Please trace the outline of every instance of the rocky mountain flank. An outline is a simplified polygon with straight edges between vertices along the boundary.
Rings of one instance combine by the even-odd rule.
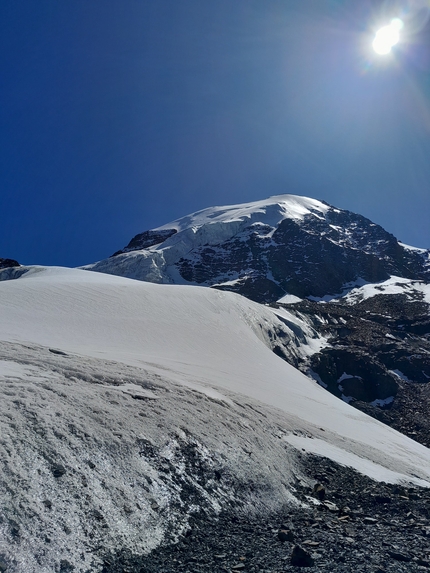
[[[280,356],[314,378],[330,392],[426,445],[430,445],[430,423],[427,413],[430,407],[430,293],[430,251],[404,245],[380,226],[360,215],[338,209],[323,202],[292,195],[284,195],[253,203],[205,209],[159,228],[136,235],[126,247],[105,260],[87,267],[93,270],[154,282],[202,285],[236,292],[258,302],[270,305],[275,311],[284,308],[297,317],[298,322],[315,331],[327,342],[318,349],[293,356],[289,348],[290,342],[273,332],[272,349]],[[358,288],[369,283],[375,286],[371,297]]]
[[[351,305],[344,299],[323,303],[306,300],[296,304],[275,304],[274,308],[284,308],[311,325],[328,340],[327,346],[316,353],[297,361],[296,366],[315,379],[330,392],[354,406],[423,444],[430,448],[430,425],[428,415],[430,408],[430,320],[429,305],[416,294],[416,298],[406,294],[392,294],[382,293]],[[282,350],[279,345],[275,352],[282,356]]]

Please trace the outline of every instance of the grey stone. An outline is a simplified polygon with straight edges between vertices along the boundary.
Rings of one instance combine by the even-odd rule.
[[[314,567],[314,560],[310,554],[304,549],[300,545],[296,545],[292,551],[291,560],[291,565],[298,567]]]
[[[294,535],[292,531],[288,529],[280,529],[278,532],[278,537],[279,541],[284,542],[288,541],[289,542],[290,542],[294,541]]]
[[[51,470],[55,478],[59,478],[63,476],[66,472],[66,470],[63,465],[57,463],[52,465]]]
[[[322,501],[323,500],[324,500],[326,494],[326,490],[324,486],[319,483],[315,484],[315,485],[313,489],[313,493],[315,496],[316,497]]]
[[[409,562],[413,559],[410,555],[403,553],[399,551],[388,551],[388,554],[394,559],[398,561],[405,562]]]

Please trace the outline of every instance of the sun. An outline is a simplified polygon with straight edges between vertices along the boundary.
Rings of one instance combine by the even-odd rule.
[[[398,18],[394,18],[389,24],[379,29],[376,34],[372,45],[375,52],[381,55],[385,55],[390,53],[393,46],[399,42],[400,36],[400,31],[404,25],[402,20]]]

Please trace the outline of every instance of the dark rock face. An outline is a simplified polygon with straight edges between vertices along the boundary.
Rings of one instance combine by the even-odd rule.
[[[177,232],[176,229],[170,229],[166,230],[152,230],[146,231],[135,236],[124,249],[115,252],[112,256],[116,256],[120,254],[132,251],[138,250],[145,249],[158,244],[162,243]]]
[[[16,260],[5,258],[0,258],[0,269],[16,267],[19,267],[20,265]]]
[[[300,546],[296,545],[293,550],[291,557],[291,565],[298,567],[313,567],[315,563],[314,564],[314,560],[308,552]]]
[[[237,292],[257,302],[272,302],[278,299],[286,292],[301,297],[313,296],[319,297],[340,292],[343,285],[360,277],[369,282],[383,281],[392,275],[419,280],[424,280],[430,276],[425,257],[421,252],[404,249],[391,234],[362,216],[332,208],[327,211],[325,218],[306,215],[303,220],[283,219],[274,232],[272,227],[258,223],[253,224],[220,245],[195,247],[176,264],[181,275],[187,281]],[[233,285],[221,285],[233,277],[237,278]]]
[[[312,362],[313,369],[327,386],[330,392],[340,397],[341,395],[368,402],[386,399],[397,394],[398,386],[393,376],[388,375],[386,370],[374,356],[367,356],[353,348],[345,350],[339,348],[335,350],[330,348],[313,357]]]

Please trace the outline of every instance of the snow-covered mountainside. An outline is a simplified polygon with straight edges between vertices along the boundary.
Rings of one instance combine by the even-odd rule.
[[[237,292],[253,300],[272,305],[281,319],[285,309],[296,317],[299,329],[314,330],[325,343],[307,353],[308,335],[300,353],[290,354],[287,343],[277,340],[272,346],[273,350],[337,396],[364,410],[429,446],[430,424],[426,412],[430,405],[430,389],[409,386],[430,381],[430,251],[405,245],[383,229],[362,216],[338,209],[320,201],[292,195],[284,195],[253,203],[206,209],[134,237],[127,247],[110,258],[86,267],[95,270],[160,283],[197,284]],[[414,392],[421,396],[412,408]],[[392,412],[381,415],[381,408]]]
[[[310,513],[315,505],[326,511],[338,511],[335,505],[310,496],[315,478],[304,469],[307,451],[387,483],[402,482],[430,487],[430,450],[340,401],[272,352],[273,332],[298,350],[303,343],[294,331],[295,317],[283,310],[279,319],[272,310],[236,294],[198,287],[154,284],[80,270],[34,267],[14,280],[0,281],[0,461],[0,569],[9,573],[96,572],[111,571],[112,555],[143,556],[161,544],[184,538],[193,519],[207,515],[209,520],[227,511],[249,516],[287,507]]]
[[[92,270],[158,283],[195,284],[237,292],[259,302],[274,302],[286,294],[302,297],[333,295],[341,291],[345,284],[360,278],[367,282],[383,281],[394,275],[415,280],[427,280],[430,275],[430,251],[408,247],[378,225],[359,215],[333,207],[321,201],[293,195],[280,195],[261,201],[239,205],[209,208],[187,216],[159,228],[141,233],[132,239],[127,247],[107,259],[86,267]]]
[[[376,284],[367,284],[363,281],[364,284],[354,286],[339,298],[334,297],[332,300],[342,300],[351,305],[361,302],[379,295],[404,295],[408,301],[421,300],[425,303],[430,305],[430,284],[419,281],[415,281],[401,277],[391,276],[388,280],[380,282]]]

